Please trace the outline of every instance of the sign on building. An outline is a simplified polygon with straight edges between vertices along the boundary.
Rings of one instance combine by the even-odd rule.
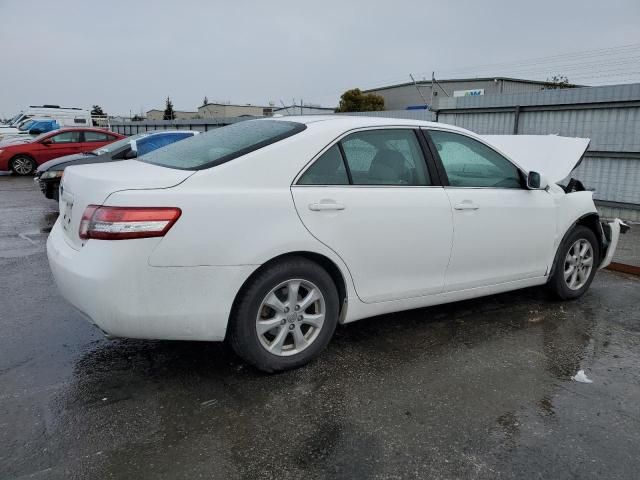
[[[455,97],[472,96],[479,96],[484,95],[484,89],[472,89],[470,90],[456,90],[453,92],[453,96]]]

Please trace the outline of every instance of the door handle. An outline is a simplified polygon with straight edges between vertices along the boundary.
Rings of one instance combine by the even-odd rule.
[[[456,210],[478,210],[480,206],[470,201],[466,200],[454,206],[455,211]]]
[[[345,206],[341,204],[331,201],[332,202],[326,201],[321,201],[321,202],[309,204],[308,208],[313,211],[323,211],[340,210],[344,210]]]

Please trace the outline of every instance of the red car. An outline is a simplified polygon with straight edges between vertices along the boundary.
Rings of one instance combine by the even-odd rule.
[[[19,175],[29,175],[34,173],[38,165],[50,160],[60,157],[73,154],[92,151],[105,145],[126,137],[100,128],[63,128],[43,134],[27,143],[15,144],[0,146],[0,172],[9,170]]]

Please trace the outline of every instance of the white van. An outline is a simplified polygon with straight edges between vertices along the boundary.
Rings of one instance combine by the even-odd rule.
[[[6,134],[19,133],[18,126],[28,119],[35,117],[43,119],[51,119],[56,120],[61,127],[91,127],[92,123],[91,114],[89,110],[78,108],[71,108],[61,107],[57,105],[43,105],[41,106],[31,106],[26,110],[12,119],[10,124],[4,125],[0,125],[0,136]]]

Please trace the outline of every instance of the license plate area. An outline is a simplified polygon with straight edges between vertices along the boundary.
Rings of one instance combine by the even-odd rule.
[[[65,192],[61,200],[60,205],[61,224],[65,232],[70,233],[73,210],[74,201],[73,196]]]

